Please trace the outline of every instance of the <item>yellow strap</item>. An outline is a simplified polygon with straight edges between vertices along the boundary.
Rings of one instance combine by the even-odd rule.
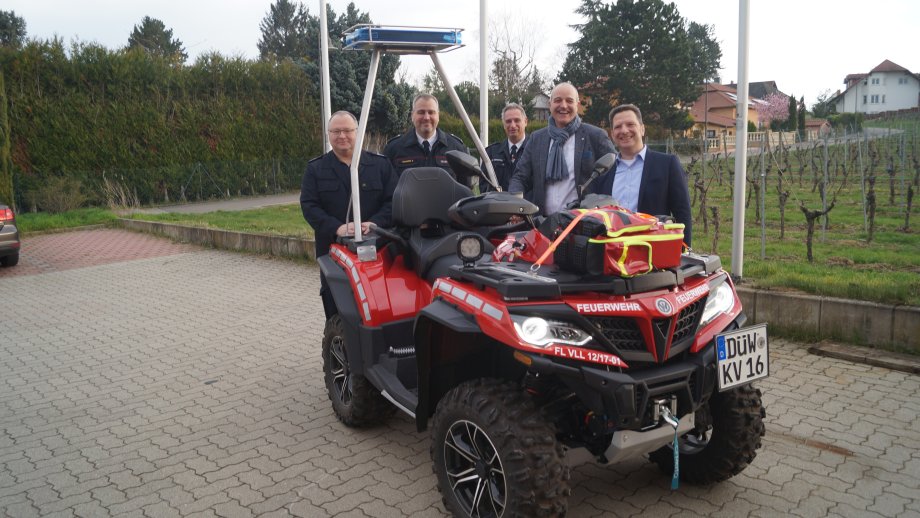
[[[653,235],[625,236],[613,238],[595,238],[589,239],[589,242],[594,243],[623,243],[627,245],[651,242],[670,241],[683,241],[683,235],[679,234],[661,234],[659,235]]]
[[[630,244],[624,243],[623,252],[617,262],[622,277],[629,277],[650,272],[653,268],[652,253],[652,247],[649,243],[640,241],[632,243],[632,245],[646,246],[648,250],[648,269],[643,272],[639,272],[635,274],[627,274],[625,268],[625,264],[628,254]]]

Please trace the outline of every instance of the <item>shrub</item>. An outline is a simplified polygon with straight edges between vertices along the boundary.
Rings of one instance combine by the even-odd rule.
[[[82,181],[72,177],[55,177],[48,177],[43,184],[31,191],[30,200],[34,209],[50,213],[61,213],[79,208],[87,201],[87,197],[82,191]]]

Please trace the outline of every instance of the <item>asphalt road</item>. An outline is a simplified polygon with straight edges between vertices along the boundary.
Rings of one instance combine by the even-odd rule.
[[[330,409],[321,374],[320,341],[323,323],[318,295],[318,270],[314,265],[206,249],[121,230],[92,230],[27,238],[19,267],[0,269],[0,516],[274,516],[427,517],[443,515],[428,452],[429,438],[401,414],[377,429],[355,430],[340,425]],[[584,465],[573,470],[569,516],[920,516],[920,379],[915,375],[809,354],[805,345],[776,339],[771,344],[771,377],[760,384],[767,409],[767,436],[756,460],[742,474],[716,486],[669,489],[669,479],[642,458],[611,467]]]

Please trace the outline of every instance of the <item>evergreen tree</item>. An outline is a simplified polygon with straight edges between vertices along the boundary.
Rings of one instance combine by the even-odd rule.
[[[304,59],[307,55],[310,44],[307,34],[307,25],[309,18],[308,10],[298,3],[293,3],[288,0],[277,0],[270,8],[260,24],[261,38],[257,45],[262,60],[281,60],[287,58],[294,60]]]
[[[3,72],[0,70],[0,202],[14,208],[15,210],[15,201],[13,189],[10,135],[10,127],[8,118],[7,97]]]
[[[621,0],[615,3],[608,3],[601,0],[584,0],[576,12],[587,18],[586,23],[576,26],[581,36],[570,47],[558,79],[571,81],[579,90],[583,98],[590,95],[591,103],[586,113],[586,120],[595,123],[604,121],[611,106],[633,102],[644,111],[646,124],[657,124],[675,130],[685,129],[692,124],[684,109],[699,97],[698,86],[716,74],[721,56],[718,43],[706,26],[687,24],[673,4],[658,0]]]
[[[0,45],[18,49],[22,46],[26,38],[26,23],[24,19],[15,15],[15,11],[4,11],[0,10]]]
[[[798,105],[794,95],[789,95],[789,102],[788,117],[786,120],[785,129],[788,131],[796,131],[797,127],[798,118],[797,111]]]
[[[360,114],[372,52],[355,50],[343,50],[340,37],[353,25],[373,23],[368,14],[358,11],[353,2],[346,7],[345,12],[337,16],[331,6],[327,3],[327,21],[329,37],[331,111],[346,110],[360,117]],[[368,129],[392,136],[404,132],[409,124],[409,116],[414,89],[403,81],[396,82],[396,73],[400,65],[399,55],[383,54],[380,59],[375,83]],[[316,86],[320,84],[320,25],[318,16],[308,16],[306,35],[307,55],[302,65]]]
[[[161,20],[145,16],[142,20],[140,25],[135,25],[128,41],[128,49],[141,49],[150,54],[167,58],[181,64],[185,62],[188,56],[183,47],[183,43],[177,38],[173,38],[173,30],[167,28]]]

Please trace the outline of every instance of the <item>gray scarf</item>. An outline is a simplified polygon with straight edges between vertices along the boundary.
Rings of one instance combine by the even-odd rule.
[[[569,176],[565,163],[563,147],[566,141],[577,132],[582,122],[579,116],[576,116],[565,128],[558,128],[555,124],[554,120],[550,118],[548,126],[551,142],[548,155],[547,165],[545,179],[547,184],[555,183],[564,179]]]

